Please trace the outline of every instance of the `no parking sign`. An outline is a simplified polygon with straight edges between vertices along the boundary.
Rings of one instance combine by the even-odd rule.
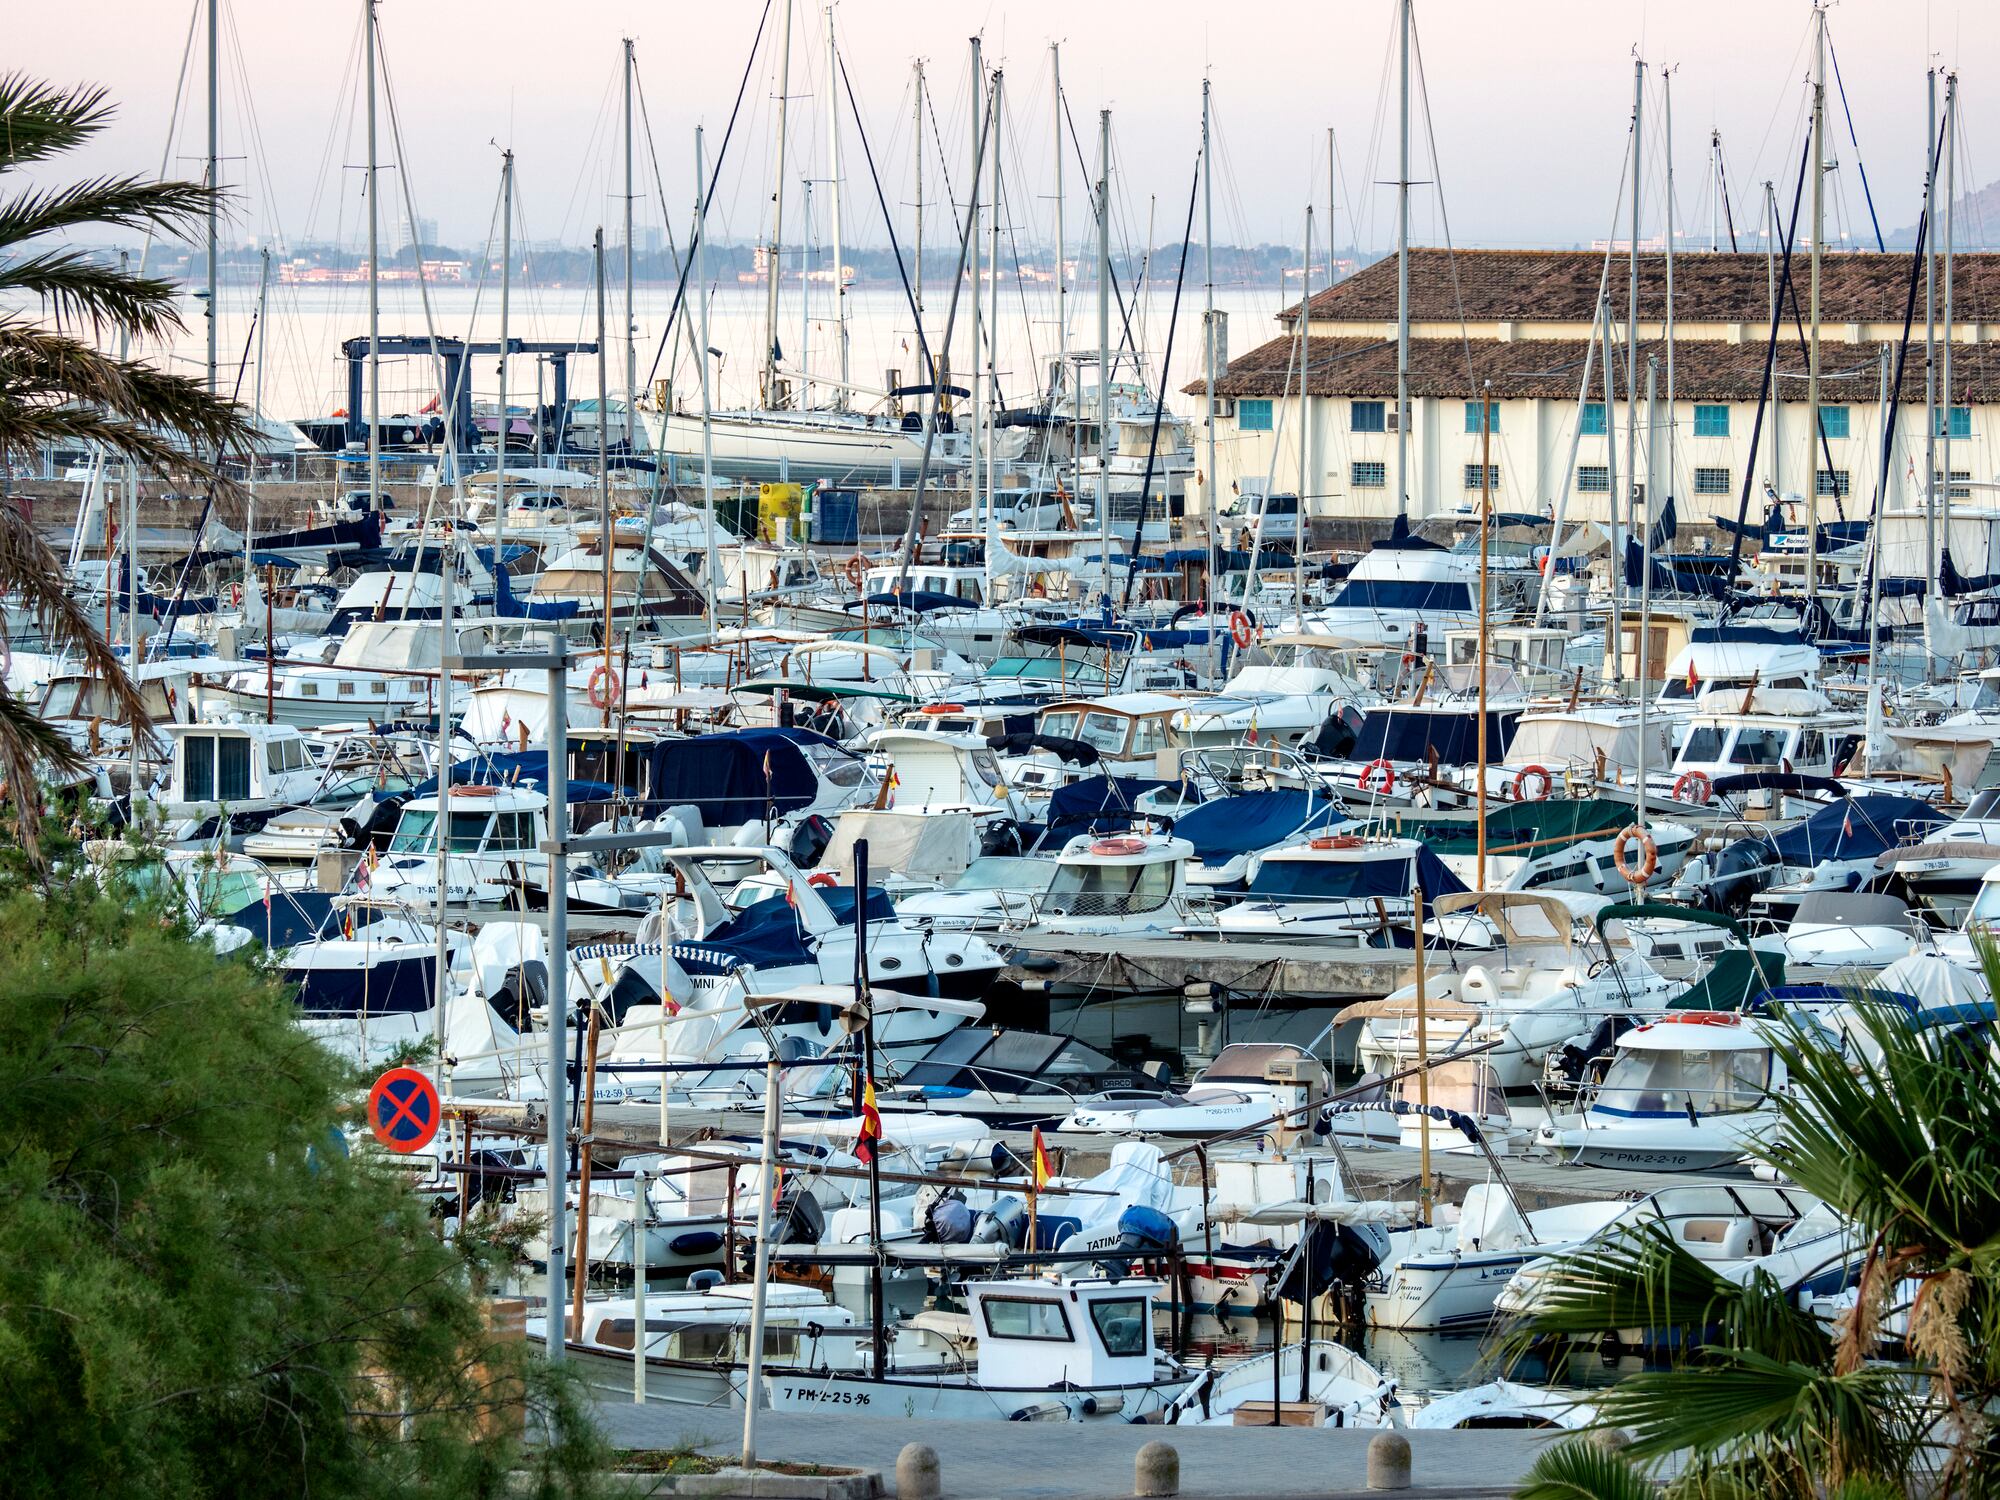
[[[437,1133],[441,1117],[441,1103],[433,1081],[415,1068],[399,1067],[386,1072],[377,1079],[369,1094],[368,1111],[369,1124],[377,1140],[390,1151],[412,1154],[429,1144]]]

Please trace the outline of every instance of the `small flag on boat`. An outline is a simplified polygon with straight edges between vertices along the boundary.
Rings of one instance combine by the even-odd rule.
[[[1695,665],[1691,659],[1688,667],[1687,678],[1687,687],[1689,696],[1697,694],[1699,681]]]
[[[863,1100],[860,1119],[860,1131],[854,1150],[855,1158],[865,1165],[872,1164],[878,1147],[882,1140],[882,1127],[872,1079],[864,1079]]]
[[[1052,1179],[1053,1173],[1047,1148],[1039,1126],[1033,1130],[1031,1173],[1033,1189],[1038,1192]]]
[[[1854,830],[1851,805],[1844,817],[1842,827],[1842,839],[1851,839],[1854,835]]]
[[[771,756],[771,752],[767,749],[763,757],[762,766],[762,773],[768,787],[773,778],[773,768]]]

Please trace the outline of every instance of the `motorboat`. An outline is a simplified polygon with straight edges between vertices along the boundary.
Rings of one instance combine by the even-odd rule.
[[[1409,945],[1414,891],[1420,886],[1431,901],[1466,891],[1464,883],[1420,839],[1380,837],[1345,831],[1319,834],[1255,855],[1242,897],[1216,910],[1212,925],[1187,928],[1190,933],[1215,933],[1234,940],[1289,941],[1362,947],[1400,947]]]
[[[1168,932],[1189,921],[1198,907],[1187,886],[1186,867],[1194,849],[1188,840],[1165,834],[1121,834],[1102,836],[1083,834],[1069,840],[1057,856],[1056,869],[1045,891],[1033,901],[1026,919],[1012,927],[1046,933],[1106,936]]]
[[[1945,815],[1920,799],[1889,793],[1849,794],[1839,782],[1794,776],[1777,778],[1782,788],[1828,797],[1799,821],[1772,832],[1757,831],[1687,860],[1672,889],[1677,898],[1720,910],[1752,912],[1774,923],[1789,920],[1801,898],[1816,890],[1855,890],[1876,877],[1876,860],[1889,848],[1924,842],[1947,821]]]
[[[1872,974],[1930,945],[1929,927],[1898,897],[1887,893],[1817,890],[1800,898],[1794,916],[1778,937],[1787,975],[1801,982],[1817,975],[1832,979],[1852,976],[1858,971]]]
[[[1405,1426],[1421,1430],[1518,1429],[1582,1431],[1593,1427],[1597,1420],[1597,1409],[1586,1392],[1529,1385],[1509,1380],[1498,1380],[1436,1396],[1406,1413]]]
[[[1703,1171],[1731,1165],[1770,1141],[1779,1119],[1775,1096],[1783,1091],[1787,1073],[1782,1055],[1774,1048],[1776,1023],[1729,1011],[1677,1010],[1637,1026],[1617,1039],[1617,1051],[1601,1083],[1575,1117],[1557,1116],[1539,1130],[1538,1141],[1566,1159],[1588,1165],[1647,1171]]]
[[[1454,1221],[1391,1232],[1391,1256],[1383,1263],[1381,1289],[1371,1287],[1364,1298],[1365,1317],[1372,1326],[1405,1330],[1446,1330],[1483,1327],[1493,1316],[1493,1299],[1514,1273],[1531,1259],[1572,1249],[1599,1231],[1627,1208],[1623,1200],[1592,1200],[1524,1212],[1512,1188],[1502,1180],[1471,1184]]]
[[[1173,832],[1193,845],[1189,883],[1221,890],[1241,889],[1258,860],[1305,837],[1334,832],[1351,820],[1343,804],[1311,784],[1303,788],[1279,787],[1246,790],[1200,802],[1174,815]]]
[[[1018,1129],[1076,1119],[1076,1112],[1100,1105],[1111,1108],[1166,1097],[1165,1068],[1157,1063],[1145,1069],[1126,1066],[1075,1038],[1004,1029],[967,1026],[947,1034],[899,1073],[894,1086],[878,1090],[877,1101],[885,1121],[904,1112],[926,1113],[941,1109]],[[1090,1128],[1066,1123],[1060,1128]]]
[[[1293,1343],[1208,1371],[1169,1407],[1161,1420],[1168,1425],[1227,1426],[1253,1425],[1246,1418],[1262,1415],[1268,1421],[1273,1392],[1283,1392],[1285,1425],[1366,1429],[1391,1427],[1399,1415],[1396,1381],[1378,1371],[1353,1350],[1331,1340],[1313,1339],[1308,1344]]]
[[[1547,1053],[1579,1034],[1589,1034],[1609,1016],[1642,1016],[1655,1013],[1676,988],[1633,951],[1615,952],[1600,930],[1596,955],[1577,941],[1571,908],[1553,895],[1518,892],[1468,892],[1438,899],[1427,927],[1427,941],[1451,944],[1441,957],[1427,955],[1424,1016],[1429,1036],[1420,1038],[1415,985],[1405,985],[1383,999],[1348,1007],[1342,1017],[1364,1022],[1356,1046],[1361,1068],[1387,1076],[1415,1064],[1421,1050],[1432,1056],[1492,1040],[1501,1044],[1483,1055],[1508,1099],[1536,1099]]]
[[[1875,860],[1877,872],[1896,875],[1914,899],[1932,909],[1945,923],[1956,926],[1980,890],[1987,872],[2000,862],[2000,787],[1978,792],[1959,816],[1927,833],[1922,843],[1886,848]]]
[[[1169,718],[1171,743],[1180,748],[1218,748],[1244,743],[1263,745],[1294,745],[1317,733],[1332,715],[1346,705],[1376,701],[1379,696],[1351,659],[1357,654],[1352,643],[1332,637],[1291,633],[1268,636],[1262,653],[1291,660],[1240,665],[1226,686],[1212,697],[1184,706]]]
[[[1478,558],[1427,547],[1377,547],[1361,558],[1324,607],[1307,615],[1305,629],[1374,646],[1421,652],[1420,637],[1441,641],[1446,630],[1477,627],[1480,616]]]
[[[1011,923],[1026,921],[1036,901],[1046,893],[1058,867],[1055,858],[1038,855],[983,855],[973,860],[959,877],[942,888],[908,893],[897,902],[897,915],[906,922],[936,930],[996,934]]]
[[[548,839],[548,799],[542,792],[522,786],[454,783],[439,794],[413,797],[404,804],[385,855],[357,868],[357,889],[428,912],[439,905],[495,905],[507,901],[527,885],[532,866],[541,863],[537,852]],[[578,787],[572,800],[589,795],[590,789]]]
[[[1324,1064],[1300,1047],[1279,1043],[1230,1043],[1180,1092],[1160,1091],[1146,1097],[1108,1095],[1078,1101],[1059,1127],[1064,1131],[1183,1138],[1202,1138],[1248,1130],[1297,1117],[1327,1096],[1330,1076]]]
[[[1512,891],[1577,891],[1621,899],[1636,886],[1668,885],[1681,870],[1697,839],[1697,827],[1677,819],[1649,816],[1644,831],[1650,844],[1651,874],[1644,874],[1644,856],[1634,853],[1626,862],[1644,877],[1637,881],[1620,869],[1620,837],[1635,824],[1633,804],[1605,796],[1531,798],[1491,807],[1484,823],[1487,886]],[[1479,882],[1479,824],[1437,822],[1425,826],[1423,835],[1457,877],[1469,885]],[[1538,769],[1530,765],[1519,779]]]
[[[171,762],[164,796],[159,799],[161,814],[176,822],[162,832],[166,841],[193,840],[212,842],[219,833],[226,844],[240,843],[244,834],[260,827],[272,814],[311,799],[319,788],[323,773],[300,729],[291,724],[255,722],[240,717],[162,726],[171,743]]]

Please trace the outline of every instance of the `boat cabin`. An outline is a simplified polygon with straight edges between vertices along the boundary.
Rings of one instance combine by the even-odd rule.
[[[1565,630],[1533,627],[1493,626],[1487,632],[1487,665],[1489,693],[1550,691],[1561,681],[1566,669],[1564,654],[1572,633]],[[1460,691],[1474,687],[1478,680],[1480,631],[1460,629],[1444,632],[1444,676],[1447,686]]]
[[[286,806],[309,800],[320,785],[321,769],[308,753],[304,737],[296,726],[281,724],[207,722],[193,725],[167,725],[166,732],[173,740],[171,775],[165,802],[170,817],[208,817],[223,811],[237,812]]]
[[[523,789],[485,785],[454,785],[451,789],[449,822],[443,839],[447,854],[481,854],[524,859],[532,855],[543,837],[547,799],[543,794]],[[437,847],[440,800],[436,795],[414,799],[405,806],[391,838],[390,854],[433,854]]]
[[[1161,1284],[1147,1280],[1069,1279],[1058,1281],[1018,1280],[967,1283],[968,1306],[978,1341],[979,1383],[990,1389],[1104,1388],[1149,1385],[1156,1377],[1152,1307]]]
[[[1185,867],[1194,850],[1189,840],[1164,836],[1120,835],[1101,837],[1083,835],[1071,840],[1063,849],[1047,891],[1036,903],[1036,918],[1119,922],[1165,914],[1184,891]]]
[[[1140,764],[1150,771],[1160,752],[1169,746],[1169,721],[1189,704],[1186,698],[1155,692],[1131,692],[1093,700],[1059,702],[1043,709],[1037,718],[1038,735],[1081,741],[1096,750],[1105,762]]]
[[[1682,732],[1670,773],[1676,780],[1695,770],[1711,778],[1748,771],[1769,770],[1830,777],[1850,757],[1859,728],[1857,721],[1828,713],[1826,700],[1816,692],[1770,692],[1760,689],[1744,695],[1731,691],[1702,695],[1701,704]],[[1724,702],[1734,707],[1748,698],[1752,712],[1717,712]]]

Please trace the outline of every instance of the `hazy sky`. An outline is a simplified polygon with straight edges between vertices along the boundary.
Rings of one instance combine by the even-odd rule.
[[[1008,70],[1008,196],[1025,237],[1046,238],[1052,190],[1049,41],[1060,40],[1068,105],[1094,161],[1097,110],[1113,109],[1121,233],[1136,240],[1156,213],[1155,242],[1178,240],[1198,138],[1200,78],[1211,72],[1221,133],[1216,182],[1217,239],[1296,240],[1304,200],[1326,201],[1325,128],[1336,127],[1343,178],[1339,239],[1391,243],[1395,137],[1392,0],[1157,0],[1149,5],[1013,0],[918,5],[906,0],[839,0],[835,26],[896,212],[910,201],[910,61],[926,58],[953,185],[964,187],[967,37],[982,34],[989,61]],[[1786,194],[1800,148],[1812,12],[1801,0],[1418,0],[1417,15],[1446,210],[1458,244],[1542,245],[1594,240],[1609,230],[1631,103],[1633,49],[1655,66],[1648,92],[1648,234],[1661,217],[1658,67],[1673,66],[1677,201],[1683,224],[1708,232],[1710,128],[1720,128],[1740,222],[1757,217],[1758,182],[1774,176]],[[527,236],[583,242],[596,222],[615,217],[615,82],[620,36],[633,36],[676,235],[686,221],[695,123],[718,145],[758,21],[760,0],[671,5],[630,0],[382,0],[381,27],[409,151],[417,210],[451,243],[482,241],[494,201],[498,141],[515,147]],[[247,192],[238,233],[355,240],[359,232],[358,3],[224,0],[224,177]],[[1925,67],[2000,55],[2000,3],[1981,0],[1847,0],[1831,9],[1830,27],[1883,232],[1914,222],[1921,192]],[[159,169],[192,9],[185,0],[15,0],[7,25],[9,67],[107,85],[121,110],[113,129],[65,170],[151,172]],[[718,193],[718,239],[761,234],[772,158],[774,16]],[[825,177],[823,6],[797,0],[790,177]],[[881,218],[843,101],[847,239],[881,245]],[[1839,174],[1829,198],[1834,225],[1866,237],[1868,222],[1838,94],[1828,90]],[[2000,173],[1983,140],[1985,80],[1974,70],[1964,81],[1960,190]],[[200,171],[203,50],[198,36],[191,85],[196,112],[172,147],[178,172]],[[1442,239],[1436,189],[1421,188],[1413,222],[1420,241]],[[1067,162],[1071,235],[1082,233],[1081,173]],[[641,161],[642,221],[659,222],[650,162]],[[1419,99],[1416,177],[1430,177]],[[396,156],[384,110],[381,157]],[[934,144],[926,196],[938,191]]]

